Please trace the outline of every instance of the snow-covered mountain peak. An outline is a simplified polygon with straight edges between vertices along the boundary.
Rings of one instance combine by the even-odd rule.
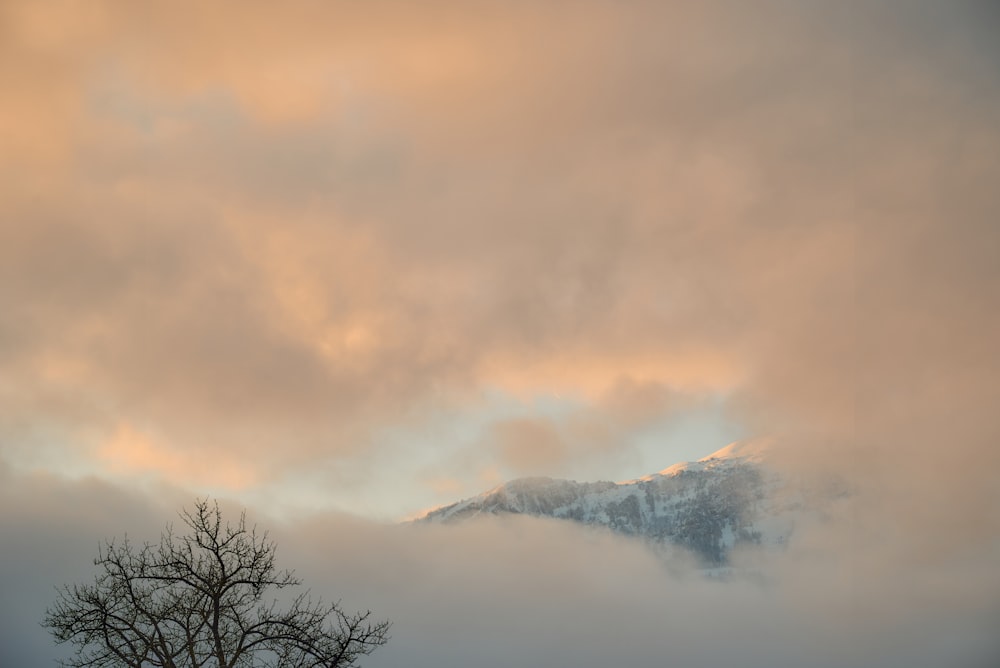
[[[654,474],[647,475],[637,479],[625,481],[618,484],[631,484],[641,482],[649,482],[662,477],[674,477],[686,471],[692,472],[709,470],[721,466],[729,466],[742,463],[762,464],[767,458],[767,454],[771,450],[773,441],[765,438],[759,438],[733,442],[707,456],[695,461],[678,462]]]
[[[697,461],[702,462],[708,462],[712,460],[735,459],[743,459],[758,463],[765,460],[774,447],[774,439],[766,438],[756,438],[733,442],[711,454]]]
[[[729,551],[738,544],[783,545],[792,528],[789,499],[775,494],[784,484],[766,465],[769,442],[757,440],[733,443],[697,461],[680,463],[644,478],[622,482],[580,482],[539,477],[517,479],[471,498],[431,510],[415,521],[446,523],[463,521],[482,515],[522,514],[568,520],[589,525],[605,526],[618,533],[640,537],[664,548],[680,547],[692,551],[709,564],[719,565],[727,562]]]

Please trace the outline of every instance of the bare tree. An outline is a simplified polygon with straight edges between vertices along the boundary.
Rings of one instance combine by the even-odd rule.
[[[59,642],[76,645],[76,655],[62,664],[76,668],[201,668],[346,668],[388,641],[389,622],[371,620],[371,612],[346,613],[338,603],[326,604],[311,599],[308,590],[292,598],[284,608],[275,600],[265,601],[265,592],[302,585],[291,571],[275,569],[275,546],[266,533],[247,526],[244,513],[235,525],[224,523],[218,506],[198,500],[193,511],[182,511],[181,518],[189,531],[180,536],[168,525],[159,542],[138,547],[127,541],[106,541],[94,563],[100,569],[93,583],[61,587],[57,602],[48,609],[43,623]]]

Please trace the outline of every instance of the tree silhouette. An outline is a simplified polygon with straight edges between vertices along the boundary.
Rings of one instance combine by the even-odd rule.
[[[264,599],[266,592],[302,585],[293,572],[275,567],[275,545],[266,534],[246,525],[245,512],[235,525],[224,523],[217,503],[198,500],[193,511],[182,510],[180,516],[189,531],[177,535],[169,524],[158,543],[135,546],[127,539],[106,541],[94,563],[100,568],[93,583],[60,587],[58,600],[47,610],[43,623],[59,642],[76,645],[76,655],[61,665],[77,668],[202,668],[346,668],[388,641],[389,621],[372,621],[370,611],[348,614],[338,604],[312,600],[307,590],[291,598],[286,607]]]

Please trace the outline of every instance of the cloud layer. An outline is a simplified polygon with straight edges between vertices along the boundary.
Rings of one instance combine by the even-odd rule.
[[[143,439],[152,461],[192,462],[208,449],[251,482],[321,463],[350,470],[360,450],[378,461],[408,457],[373,434],[388,424],[435,431],[427,422],[474,410],[486,426],[471,443],[489,442],[497,407],[483,391],[530,402],[539,396],[570,394],[603,423],[601,397],[628,383],[708,402],[755,387],[774,374],[801,398],[839,412],[855,385],[823,357],[853,354],[855,221],[852,43],[841,40],[851,17],[801,11],[788,14],[585,4],[572,14],[530,5],[426,6],[302,6],[277,16],[262,8],[203,9],[179,21],[172,4],[126,9],[69,3],[58,6],[11,5],[6,22],[13,109],[19,109],[5,155],[4,252],[9,423],[29,417],[10,439],[25,443],[38,422],[57,432],[48,441],[97,467],[125,431]],[[549,473],[590,455],[571,440],[539,461]],[[620,424],[622,450],[641,424]],[[527,408],[512,419],[549,420]],[[506,473],[528,469],[522,457]]]
[[[454,526],[387,525],[336,515],[317,515],[287,524],[264,521],[277,540],[279,565],[294,568],[316,595],[340,599],[348,609],[367,609],[394,622],[392,641],[363,663],[368,666],[531,666],[597,666],[618,662],[639,666],[677,665],[687,667],[720,665],[824,667],[845,666],[916,667],[950,665],[986,668],[997,657],[995,622],[999,613],[994,554],[981,553],[963,561],[961,569],[945,568],[911,553],[908,558],[871,544],[848,520],[852,514],[878,511],[868,505],[843,509],[845,514],[798,536],[787,553],[740,557],[751,574],[724,581],[706,580],[677,557],[666,564],[642,544],[562,522],[519,517]],[[0,652],[4,665],[41,666],[60,654],[37,625],[56,583],[88,580],[90,559],[97,549],[97,538],[128,533],[133,540],[156,540],[161,524],[171,519],[170,499],[154,504],[104,484],[34,480],[32,493],[9,485],[5,496],[35,501],[24,513],[5,511],[0,521],[3,535],[4,640]]]

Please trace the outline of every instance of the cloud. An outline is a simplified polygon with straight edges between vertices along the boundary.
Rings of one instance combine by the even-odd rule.
[[[658,51],[644,21],[595,2],[569,22],[544,8],[397,9],[390,17],[359,9],[292,11],[279,17],[242,7],[235,23],[225,11],[201,10],[197,29],[157,4],[145,13],[62,7],[75,21],[47,24],[38,10],[15,11],[11,56],[35,74],[33,86],[10,84],[23,106],[45,107],[46,81],[73,100],[64,119],[38,116],[39,134],[61,138],[61,163],[32,166],[30,145],[4,159],[9,171],[3,230],[5,295],[10,314],[0,330],[12,375],[8,414],[112,440],[121,421],[146,425],[187,460],[210,447],[234,468],[253,466],[256,479],[294,471],[321,458],[343,463],[374,444],[373,429],[442,407],[453,410],[469,393],[495,388],[529,399],[539,392],[576,392],[597,403],[624,378],[694,393],[730,391],[747,380],[746,334],[769,314],[756,314],[762,290],[756,266],[819,244],[810,232],[757,242],[764,215],[750,214],[762,180],[798,167],[776,162],[758,171],[756,124],[730,128],[731,115],[720,117],[725,133],[691,146],[691,126],[703,113],[647,94],[650,80],[674,78],[680,92],[729,82],[738,59],[678,61],[681,45]],[[812,266],[802,268],[801,293],[781,308],[794,308],[819,280]],[[58,39],[35,35],[45,26],[64,31]],[[751,262],[752,247],[767,252]]]
[[[496,454],[496,458],[515,471],[530,472],[558,467],[567,453],[567,446],[557,431],[546,421],[526,419],[515,419],[492,424],[490,435]]]
[[[542,4],[301,5],[281,11],[224,3],[178,12],[172,2],[129,8],[71,3],[5,3],[0,28],[0,80],[5,92],[0,134],[0,439],[12,481],[27,468],[120,475],[152,470],[179,487],[210,484],[194,470],[208,462],[230,489],[259,480],[247,498],[304,498],[347,507],[379,495],[399,515],[509,472],[563,473],[574,461],[614,465],[604,477],[636,475],[629,436],[704,404],[720,406],[749,433],[776,434],[783,465],[804,476],[844,475],[864,502],[812,543],[826,566],[788,567],[807,611],[835,602],[831,618],[791,615],[766,595],[743,587],[721,617],[730,636],[746,639],[749,666],[775,645],[739,636],[745,617],[761,638],[802,637],[781,649],[792,664],[841,665],[881,656],[940,664],[948,651],[988,656],[980,625],[996,618],[997,585],[982,565],[997,549],[996,378],[997,114],[995,12],[972,4],[890,3],[867,8],[583,3],[570,15]],[[430,554],[454,567],[473,599],[445,589],[479,644],[455,646],[454,663],[497,654],[511,636],[471,627],[478,613],[500,631],[516,612],[533,624],[579,612],[582,622],[545,627],[567,647],[577,631],[604,627],[657,639],[652,620],[667,619],[706,644],[714,636],[683,624],[660,600],[690,600],[699,622],[713,615],[711,587],[658,583],[644,599],[638,579],[621,582],[621,596],[581,577],[582,598],[568,596],[560,567],[535,555],[566,552],[526,527],[483,529],[482,544],[440,535],[441,551],[408,551],[391,532],[356,526],[360,552],[410,555],[414,579],[434,573],[415,601],[448,584]],[[809,579],[828,577],[885,615],[869,632],[850,625],[852,599]],[[598,540],[600,559],[652,581],[653,561]],[[65,527],[47,510],[36,518],[44,537],[4,542],[23,565],[26,545],[53,546]],[[496,591],[507,562],[534,564],[503,576],[541,589],[551,576],[554,596],[534,613],[527,587]],[[74,492],[74,504],[119,493],[123,508],[139,497],[92,482]],[[413,503],[421,472],[451,480],[433,498]],[[684,657],[729,658],[665,635]],[[579,553],[581,573],[593,567],[578,535],[554,533]],[[670,651],[657,640],[636,650],[634,666]],[[564,660],[625,649],[582,642]],[[576,403],[555,417],[543,398],[557,393]],[[6,498],[19,509],[31,486],[18,482]],[[554,646],[537,636],[530,647],[556,662]],[[410,636],[423,649],[444,652],[449,646]],[[399,616],[414,620],[416,603],[402,601]]]
[[[719,400],[713,393],[672,389],[657,382],[641,381],[625,376],[592,398],[576,390],[566,398],[554,392],[547,397],[537,398],[534,403],[524,402],[517,404],[513,414],[489,421],[477,446],[480,450],[478,465],[496,472],[498,482],[522,476],[540,475],[586,479],[608,475],[604,471],[613,460],[638,460],[641,443],[652,433],[668,434],[684,428],[684,421],[702,418],[718,410]],[[459,467],[475,467],[477,463],[465,461],[455,464]],[[481,490],[466,490],[473,494]]]
[[[722,581],[705,580],[679,559],[666,564],[642,544],[564,522],[517,517],[453,526],[384,525],[346,516],[317,514],[281,524],[251,509],[251,519],[270,529],[277,543],[279,566],[294,568],[316,595],[341,599],[345,607],[367,609],[394,621],[393,640],[364,663],[371,666],[396,665],[404,658],[412,666],[595,665],[618,661],[639,666],[662,665],[664,659],[685,667],[738,663],[749,666],[939,666],[986,666],[999,652],[994,632],[997,607],[994,559],[985,553],[956,569],[917,559],[903,560],[855,531],[850,514],[870,510],[865,505],[812,527],[783,554],[743,555],[756,576]],[[184,501],[174,495],[157,503],[96,481],[72,482],[7,477],[4,494],[29,502],[20,513],[5,503],[3,557],[4,616],[0,658],[26,668],[48,663],[56,651],[35,622],[51,599],[53,584],[85,580],[98,539],[128,532],[134,540],[153,539]]]
[[[169,483],[182,483],[190,481],[197,485],[217,489],[244,490],[258,483],[251,467],[228,461],[218,461],[215,453],[210,451],[187,454],[155,440],[128,424],[121,424],[112,439],[98,446],[96,454],[101,469],[122,477],[135,478],[147,477],[151,474]]]

